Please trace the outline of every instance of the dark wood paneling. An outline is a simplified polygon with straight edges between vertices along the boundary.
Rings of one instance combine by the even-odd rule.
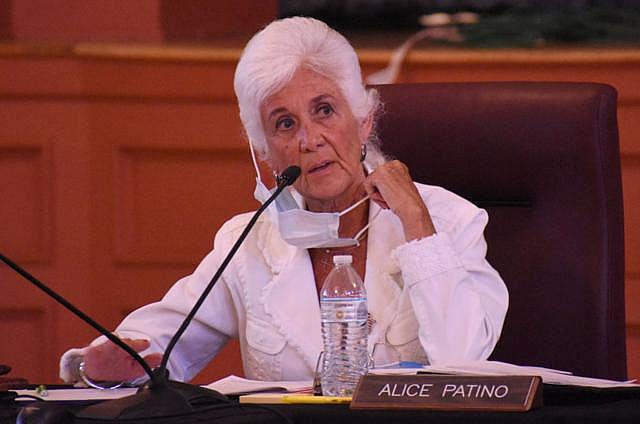
[[[626,260],[626,272],[629,277],[640,278],[640,170],[640,155],[627,155],[622,158],[621,164],[622,170],[623,192],[623,198],[625,213],[625,238]],[[630,308],[638,308],[640,311],[640,302],[638,303],[629,305]],[[637,118],[640,120],[640,113]]]
[[[0,204],[0,220],[3,230],[0,238],[4,251],[11,252],[13,259],[24,263],[47,262],[51,256],[52,219],[51,214],[50,155],[45,152],[42,146],[0,146],[0,199],[4,199]]]
[[[117,324],[124,312],[159,298],[174,281],[190,272],[211,246],[214,231],[228,216],[257,206],[252,197],[254,174],[243,140],[232,88],[233,70],[241,50],[120,45],[79,44],[53,49],[11,47],[0,51],[0,177],[2,198],[13,202],[0,204],[0,217],[11,223],[11,233],[0,231],[0,242],[23,260],[34,261],[29,268],[109,328]],[[640,126],[639,53],[635,50],[617,52],[593,50],[578,56],[571,52],[559,57],[556,51],[530,55],[519,52],[424,52],[410,56],[401,81],[541,80],[592,80],[612,83],[620,91],[620,121],[626,225],[628,345],[629,377],[640,377],[639,292],[640,212]],[[57,358],[67,347],[85,345],[96,333],[9,274],[2,268],[0,278],[11,287],[0,300],[0,311],[14,310],[16,304],[29,311],[37,310],[48,330],[20,317],[14,331],[32,341],[20,349],[36,353],[42,364],[25,371],[18,351],[2,349],[3,361],[16,365],[35,382],[57,382]],[[197,378],[201,383],[230,372],[241,373],[238,346],[234,344]],[[384,66],[390,52],[361,51],[365,74]],[[45,330],[45,339],[30,336]],[[24,233],[23,241],[15,238]]]
[[[161,0],[161,13],[162,27],[166,40],[177,41],[209,40],[223,35],[240,34],[244,35],[253,33],[256,29],[264,26],[278,16],[278,0],[262,0],[258,2],[251,0],[238,0],[231,2],[203,0],[182,0],[178,2],[171,0]]]
[[[240,191],[238,187],[250,187],[253,168],[247,160],[247,151],[242,149],[230,150],[215,150],[157,149],[119,149],[116,167],[116,226],[114,238],[116,242],[116,260],[123,263],[152,264],[192,264],[195,258],[202,256],[202,246],[194,242],[193,234],[210,234],[226,220],[232,205],[226,203],[227,199],[245,200],[246,211],[250,208],[245,190]],[[218,202],[225,202],[225,207],[219,207]]]
[[[19,308],[11,309],[0,308],[0,334],[2,334],[2,350],[1,357],[4,362],[10,357],[12,369],[12,375],[21,377],[31,381],[38,381],[45,373],[45,362],[41,359],[42,355],[38,352],[39,348],[46,339],[46,325],[47,313],[42,309]]]
[[[139,0],[128,2],[107,2],[100,0],[69,0],[53,3],[48,0],[13,0],[12,21],[13,33],[16,39],[34,41],[75,41],[79,40],[156,42],[163,39],[160,24],[160,7],[159,0]]]
[[[14,0],[4,0],[0,6],[0,39],[6,39],[4,40],[12,39],[13,37],[12,13]]]

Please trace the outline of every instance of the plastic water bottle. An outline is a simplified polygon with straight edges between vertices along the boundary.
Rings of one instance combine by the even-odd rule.
[[[367,303],[364,285],[358,274],[351,265],[353,258],[349,255],[333,256],[334,267],[325,280],[320,295],[322,331],[324,346],[324,352],[322,360],[321,379],[322,393],[326,396],[352,396],[360,377],[367,372],[368,364],[367,338],[368,334],[367,317]]]

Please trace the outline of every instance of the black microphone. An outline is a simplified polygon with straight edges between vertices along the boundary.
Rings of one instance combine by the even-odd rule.
[[[296,181],[299,176],[301,172],[301,168],[297,166],[290,166],[284,170],[277,178],[277,185],[285,187],[291,185]]]
[[[294,183],[301,171],[298,166],[290,166],[282,172],[277,181],[277,189],[255,213],[192,308],[172,338],[164,352],[160,367],[151,370],[138,353],[59,295],[18,266],[0,254],[0,259],[17,272],[108,338],[128,353],[141,364],[151,379],[133,395],[92,405],[75,413],[75,417],[98,420],[145,419],[166,417],[192,413],[219,405],[234,405],[227,397],[216,391],[186,383],[170,380],[167,365],[171,352],[205,300],[261,214],[286,187]]]

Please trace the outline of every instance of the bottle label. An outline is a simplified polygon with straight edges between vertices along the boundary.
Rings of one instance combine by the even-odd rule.
[[[322,320],[326,322],[362,322],[367,320],[367,307],[366,298],[337,298],[332,299],[325,299],[321,300],[321,308]]]

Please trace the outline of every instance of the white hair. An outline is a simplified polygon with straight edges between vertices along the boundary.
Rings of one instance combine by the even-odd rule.
[[[260,113],[260,106],[267,98],[280,90],[288,83],[299,68],[304,67],[333,80],[338,86],[350,107],[353,114],[360,122],[370,115],[372,120],[379,107],[378,92],[372,89],[367,90],[363,84],[359,62],[355,50],[343,36],[319,20],[302,17],[293,17],[274,21],[252,37],[245,48],[236,69],[234,80],[234,88],[238,101],[240,116],[246,135],[259,157],[268,160],[268,149]],[[384,160],[377,145],[374,129],[368,143],[367,163],[374,168]]]

